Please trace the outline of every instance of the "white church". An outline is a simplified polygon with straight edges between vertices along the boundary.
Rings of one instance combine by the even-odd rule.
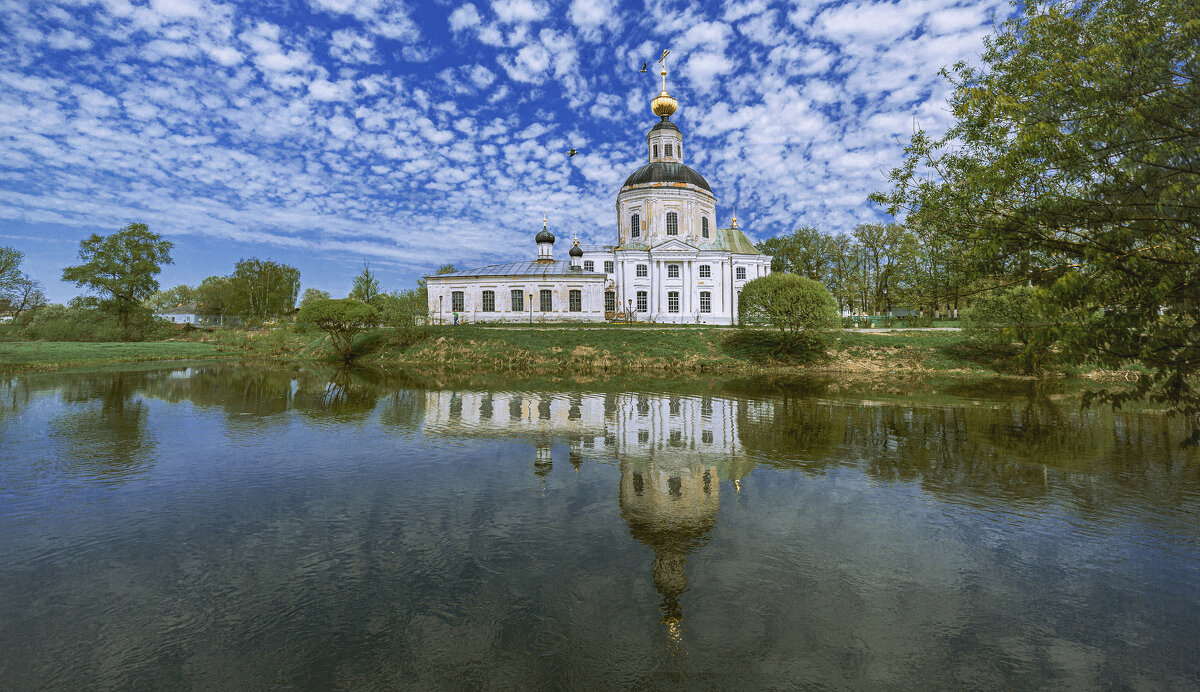
[[[684,163],[683,133],[669,118],[677,110],[677,101],[666,92],[666,67],[661,72],[663,87],[650,106],[659,119],[647,134],[647,163],[632,173],[617,194],[617,236],[615,245],[581,245],[576,238],[565,261],[554,258],[555,237],[544,218],[542,230],[536,234],[537,258],[427,277],[429,311],[434,323],[450,323],[456,317],[465,322],[561,322],[627,319],[646,322],[731,324],[736,323],[738,294],[746,282],[770,273],[771,257],[758,251],[738,226],[735,214],[728,228],[717,228],[715,195],[704,177]]]

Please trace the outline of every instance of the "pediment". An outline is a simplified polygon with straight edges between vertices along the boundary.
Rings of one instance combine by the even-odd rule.
[[[695,253],[699,249],[695,247],[677,239],[671,239],[650,249],[652,254],[665,253]]]

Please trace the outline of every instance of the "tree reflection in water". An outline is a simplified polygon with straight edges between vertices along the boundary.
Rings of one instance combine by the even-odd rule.
[[[147,433],[148,405],[137,395],[151,376],[145,373],[119,373],[110,375],[79,376],[71,379],[61,391],[62,401],[73,405],[51,420],[48,426],[49,437],[59,449],[59,458],[66,464],[68,472],[110,483],[124,482],[150,466],[154,458],[155,440]]]

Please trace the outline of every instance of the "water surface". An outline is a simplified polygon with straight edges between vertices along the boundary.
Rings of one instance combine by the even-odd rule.
[[[7,689],[145,688],[505,688],[1090,687],[1193,688],[1200,684],[1200,523],[1200,454],[1179,447],[1187,432],[1177,422],[1152,412],[1081,411],[1074,399],[1037,392],[981,393],[873,401],[820,389],[771,391],[753,384],[694,383],[680,389],[536,391],[500,387],[436,388],[374,375],[223,366],[24,376],[0,380],[0,678]]]

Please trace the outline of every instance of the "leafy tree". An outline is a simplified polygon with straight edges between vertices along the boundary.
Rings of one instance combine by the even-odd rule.
[[[442,265],[436,270],[435,275],[441,275],[455,273],[457,270],[453,264],[448,263]]]
[[[40,309],[48,303],[40,283],[23,274],[11,285],[8,291],[0,295],[0,312],[11,314],[14,319],[20,319],[23,314]]]
[[[380,294],[380,285],[376,275],[372,272],[368,263],[364,261],[362,271],[354,278],[352,290],[349,297],[370,304],[374,304],[376,299]]]
[[[738,306],[739,323],[744,326],[762,325],[778,330],[780,339],[779,352],[790,351],[803,337],[820,340],[827,332],[840,324],[836,301],[832,295],[820,282],[792,274],[775,272],[748,282],[740,292]]]
[[[295,268],[268,260],[253,258],[239,260],[230,278],[230,312],[244,317],[249,320],[268,320],[277,318],[289,313],[295,308],[300,286],[300,271]]]
[[[1138,362],[1150,371],[1133,386],[1104,396],[1115,404],[1142,395],[1174,403],[1185,413],[1200,414],[1200,339],[1200,148],[1198,67],[1200,63],[1200,25],[1193,0],[1085,0],[1079,3],[1030,3],[988,39],[982,68],[960,64],[945,73],[955,87],[951,103],[957,123],[940,139],[919,131],[907,146],[905,164],[891,173],[892,190],[875,198],[921,222],[940,217],[952,219],[976,266],[993,267],[1002,281],[1037,285],[1058,309],[1098,317],[1064,325],[1064,344],[1110,368]]]
[[[814,227],[808,226],[799,226],[789,235],[767,239],[758,243],[757,248],[764,253],[772,256],[772,271],[793,273],[818,281],[827,281],[831,250],[831,238]]]
[[[360,332],[376,324],[379,318],[378,311],[372,306],[353,298],[339,299],[313,300],[302,307],[297,317],[297,323],[304,326],[312,326],[328,334],[339,357],[347,362],[353,358],[353,337]]]
[[[307,288],[301,297],[300,304],[301,309],[306,304],[316,300],[327,300],[331,298],[330,294],[325,291],[313,288]]]
[[[162,290],[154,292],[147,301],[147,305],[153,312],[157,313],[169,308],[197,301],[197,290],[187,285],[179,285],[173,288],[163,291]]]
[[[24,257],[23,253],[11,247],[0,247],[0,295],[13,288],[23,275],[19,269]]]
[[[963,333],[972,344],[1012,362],[1025,374],[1041,375],[1052,361],[1061,330],[1059,326],[1060,321],[1057,309],[1045,302],[1045,291],[1028,286],[1013,286],[986,293],[975,298],[970,308],[963,312]]]
[[[132,223],[108,237],[94,234],[81,241],[79,255],[84,264],[63,268],[62,279],[102,295],[101,305],[115,315],[122,327],[128,328],[144,301],[157,290],[159,285],[155,277],[161,270],[161,265],[173,263],[170,254],[173,243],[150,231],[146,224]]]
[[[210,276],[203,280],[195,291],[195,298],[204,314],[216,316],[219,320],[220,324],[224,325],[225,316],[231,313],[234,302],[234,286],[232,281],[229,277],[217,276]]]

